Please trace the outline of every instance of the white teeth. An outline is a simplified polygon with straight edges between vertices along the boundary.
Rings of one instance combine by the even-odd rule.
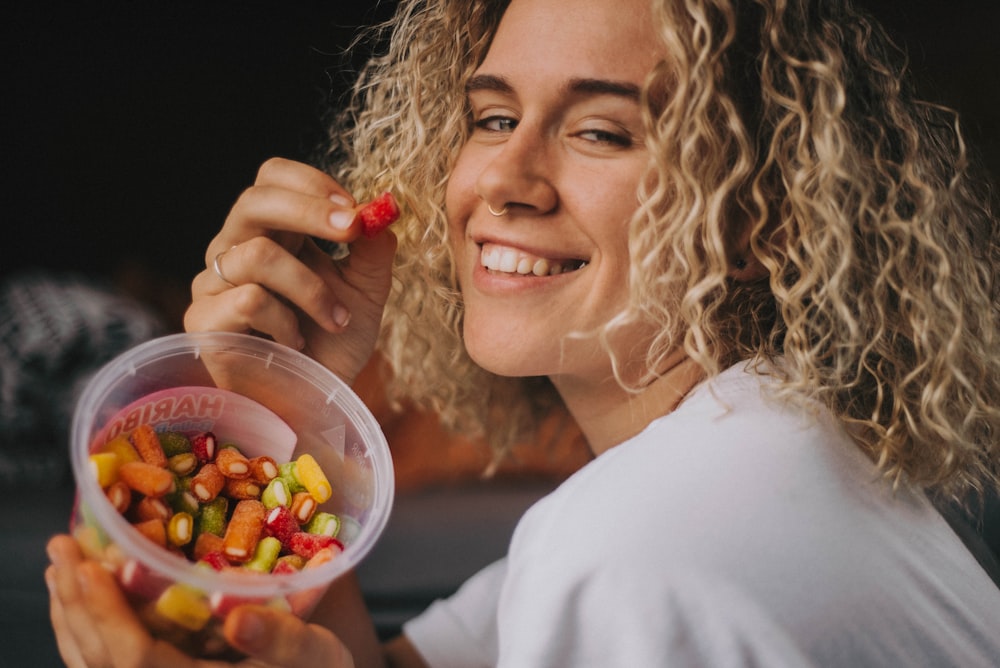
[[[506,273],[511,273],[516,270],[518,263],[518,253],[512,249],[502,249],[500,259],[499,270]]]
[[[521,275],[554,276],[586,265],[580,264],[565,265],[561,262],[536,257],[525,254],[512,248],[487,244],[482,248],[480,261],[483,267],[492,271]]]

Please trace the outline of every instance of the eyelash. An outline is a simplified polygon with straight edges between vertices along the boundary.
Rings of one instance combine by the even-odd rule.
[[[633,143],[631,137],[624,134],[618,134],[604,130],[598,130],[586,130],[582,131],[577,135],[593,135],[596,139],[590,140],[603,144],[612,145],[624,148],[632,147]]]
[[[597,144],[610,145],[623,148],[629,148],[634,144],[631,137],[625,134],[619,134],[605,130],[595,129],[586,129],[575,133],[579,137],[593,136],[593,139],[586,140]],[[473,125],[475,129],[490,133],[512,132],[517,125],[517,120],[509,117],[493,115],[474,120]],[[507,127],[501,128],[490,127],[495,124],[500,124]]]
[[[495,133],[512,131],[517,124],[516,120],[509,117],[493,115],[494,116],[488,116],[475,120],[473,124],[474,128],[488,132]],[[511,127],[504,129],[494,129],[489,126],[495,123],[509,124]]]

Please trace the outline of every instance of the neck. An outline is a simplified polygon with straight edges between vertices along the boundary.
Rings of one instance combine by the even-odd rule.
[[[624,390],[613,377],[601,383],[584,382],[564,377],[553,377],[552,381],[587,440],[594,454],[598,455],[639,433],[653,420],[673,411],[696,384],[704,378],[703,370],[683,352],[679,351],[668,360],[667,369],[651,383],[637,391]]]

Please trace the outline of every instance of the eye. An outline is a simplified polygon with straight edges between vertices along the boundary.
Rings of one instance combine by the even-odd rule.
[[[510,133],[517,127],[517,120],[513,118],[499,115],[490,115],[475,120],[473,124],[476,129],[494,133]]]
[[[631,136],[624,132],[615,132],[602,129],[588,129],[578,132],[577,136],[587,141],[597,144],[626,148],[633,146],[633,140]]]

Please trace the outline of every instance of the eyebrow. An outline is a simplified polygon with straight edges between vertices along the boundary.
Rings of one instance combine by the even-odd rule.
[[[628,82],[591,78],[574,78],[569,81],[565,88],[567,93],[599,95],[612,95],[638,101],[641,93],[639,86]],[[466,86],[466,94],[478,91],[490,91],[508,94],[514,94],[514,88],[507,79],[501,76],[485,74],[481,74],[471,77]]]

